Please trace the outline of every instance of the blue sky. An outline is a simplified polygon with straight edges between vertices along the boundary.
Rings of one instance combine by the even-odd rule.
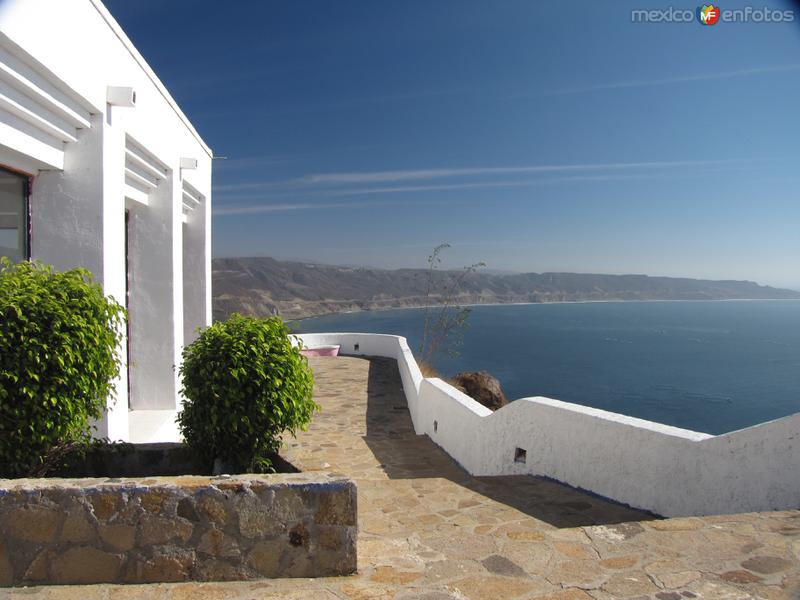
[[[575,271],[743,279],[800,289],[800,9],[795,23],[632,24],[631,11],[644,5],[624,2],[456,1],[258,1],[108,0],[107,5],[217,155],[230,158],[215,161],[213,239],[215,256],[269,256],[387,267],[422,267],[433,245],[449,241],[447,265],[457,266],[483,260],[493,269],[520,271]],[[797,6],[776,0],[749,6],[789,11]],[[698,4],[672,3],[673,8],[695,10]],[[725,2],[723,10],[746,4]],[[649,2],[647,8],[671,5]]]

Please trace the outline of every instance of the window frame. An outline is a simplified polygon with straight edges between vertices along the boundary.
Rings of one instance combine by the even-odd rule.
[[[17,170],[4,164],[0,163],[0,170],[18,176],[23,179],[23,206],[22,215],[24,219],[24,230],[23,243],[24,247],[22,253],[23,261],[30,261],[32,256],[31,246],[32,236],[31,192],[33,178],[31,174]]]

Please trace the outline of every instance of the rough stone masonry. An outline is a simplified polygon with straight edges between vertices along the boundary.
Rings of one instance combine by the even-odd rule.
[[[227,478],[197,477],[156,477],[148,479],[56,479],[0,480],[0,586],[56,584],[174,582],[192,580],[240,580],[270,577],[310,577],[352,574],[356,569],[357,508],[355,483],[348,479],[329,474],[244,475]]]

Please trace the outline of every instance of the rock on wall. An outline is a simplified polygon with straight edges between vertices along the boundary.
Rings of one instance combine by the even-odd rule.
[[[238,580],[271,577],[307,577],[345,575],[356,571],[356,484],[345,478],[320,474],[287,474],[283,475],[246,475],[230,477],[162,477],[136,480],[70,479],[0,480],[0,586],[51,584],[171,582],[193,580]]]

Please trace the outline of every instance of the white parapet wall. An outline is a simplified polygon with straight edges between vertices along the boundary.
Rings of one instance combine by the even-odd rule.
[[[523,474],[547,477],[641,509],[665,516],[705,515],[800,508],[800,413],[718,437],[570,403],[539,397],[521,399],[493,412],[440,379],[423,377],[404,337],[353,333],[300,334],[300,338],[307,347],[338,343],[342,354],[388,357],[397,361],[415,432],[428,436],[472,475],[483,476]]]

